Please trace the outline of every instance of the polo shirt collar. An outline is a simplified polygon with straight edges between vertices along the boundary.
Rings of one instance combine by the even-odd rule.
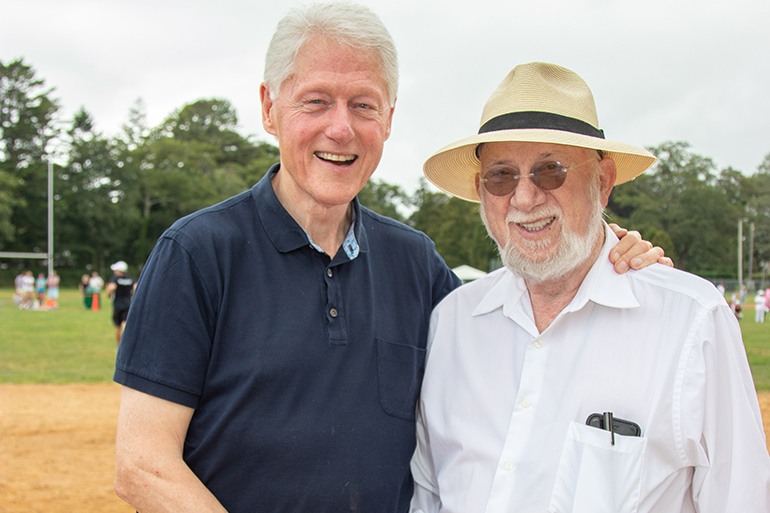
[[[280,163],[275,163],[258,183],[254,185],[251,192],[260,221],[274,247],[281,253],[287,253],[310,244],[309,237],[305,231],[291,216],[278,199],[272,186],[271,178],[280,170]],[[368,252],[368,243],[361,217],[360,205],[357,197],[352,201],[353,211],[353,228],[352,233],[358,245],[358,252]],[[351,233],[349,232],[345,242],[346,247],[353,243],[349,240]],[[351,253],[346,249],[349,258]]]
[[[632,291],[628,276],[617,274],[609,260],[609,252],[618,242],[618,238],[604,222],[605,241],[600,254],[582,283],[575,297],[560,315],[580,310],[590,301],[611,308],[635,308],[641,306]],[[529,297],[524,280],[506,269],[498,280],[483,297],[473,312],[474,316],[484,315],[502,307],[505,315],[527,329],[534,328],[533,317]]]

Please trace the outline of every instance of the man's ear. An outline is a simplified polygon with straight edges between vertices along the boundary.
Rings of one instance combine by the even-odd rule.
[[[260,95],[262,114],[262,120],[263,126],[266,132],[277,137],[277,133],[272,115],[272,110],[274,105],[274,101],[270,97],[269,89],[266,83],[262,83],[260,86]]]
[[[614,160],[608,157],[607,157],[599,162],[600,171],[599,175],[600,181],[600,196],[603,208],[607,206],[609,198],[615,183],[617,172]]]
[[[392,125],[393,116],[395,108],[395,99],[394,102],[389,108],[386,130],[385,140],[389,139]]]

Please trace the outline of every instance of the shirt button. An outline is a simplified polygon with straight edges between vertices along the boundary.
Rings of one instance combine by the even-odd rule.
[[[505,470],[510,471],[514,469],[514,465],[513,462],[509,461],[506,461],[504,465]]]
[[[530,400],[526,399],[524,399],[521,401],[521,405],[525,408],[528,408],[531,404]]]
[[[543,344],[541,340],[540,341],[539,339],[534,341],[534,346],[539,349],[540,348],[542,348]]]
[[[326,273],[329,278],[331,278],[333,275],[333,273],[331,269],[327,269]]]
[[[331,308],[333,309],[330,309],[329,313],[332,318],[336,318],[338,316],[338,312],[335,308]]]

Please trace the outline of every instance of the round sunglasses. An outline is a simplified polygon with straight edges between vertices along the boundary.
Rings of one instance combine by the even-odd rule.
[[[521,178],[526,177],[530,178],[535,186],[543,190],[551,191],[559,188],[565,183],[568,169],[572,169],[592,161],[597,161],[596,157],[591,159],[568,167],[557,161],[543,161],[534,165],[529,174],[521,175],[518,169],[505,166],[498,166],[491,170],[485,177],[480,179],[489,193],[496,196],[505,196],[511,194],[516,188]]]

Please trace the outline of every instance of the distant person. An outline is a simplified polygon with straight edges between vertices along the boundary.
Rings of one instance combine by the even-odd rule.
[[[743,316],[742,311],[742,303],[739,296],[739,292],[737,291],[731,293],[731,301],[730,303],[733,310],[734,314],[738,320],[741,320]]]
[[[47,287],[47,281],[44,273],[40,272],[35,282],[36,293],[37,295],[37,300],[41,306],[45,302]]]
[[[35,295],[35,279],[32,271],[26,271],[23,275],[21,280],[22,288],[22,300],[19,306],[22,309],[28,309],[33,308]]]
[[[767,312],[765,302],[765,291],[759,289],[754,299],[755,303],[755,323],[763,323]]]
[[[15,290],[13,298],[15,304],[20,305],[23,300],[23,289],[24,273],[20,272],[15,278],[14,283]]]
[[[81,280],[78,287],[81,292],[83,299],[83,303],[85,308],[90,310],[89,292],[89,288],[88,284],[90,278],[88,274],[84,274],[81,276]]]
[[[92,292],[96,293],[100,293],[104,287],[104,281],[101,277],[97,271],[93,271],[88,281],[88,285],[92,291]]]
[[[725,296],[726,289],[724,283],[720,282],[717,286],[717,288],[722,297],[726,297]]]
[[[765,288],[765,310],[769,315],[770,313],[770,287]],[[770,315],[767,316],[770,317]]]
[[[97,271],[93,271],[88,281],[88,286],[87,290],[92,297],[92,309],[100,309],[100,294],[104,286],[104,281],[101,277]],[[93,301],[96,301],[96,305],[93,304]]]
[[[60,278],[55,270],[51,270],[51,273],[47,279],[48,299],[52,301],[52,306],[54,307],[58,306],[59,288]]]
[[[136,287],[136,282],[133,277],[127,274],[128,266],[126,262],[122,261],[118,261],[110,267],[114,273],[107,283],[105,291],[108,298],[112,299],[113,303],[113,314],[112,319],[116,329],[116,344],[119,345],[122,334],[124,330],[128,312],[133,294]]]

